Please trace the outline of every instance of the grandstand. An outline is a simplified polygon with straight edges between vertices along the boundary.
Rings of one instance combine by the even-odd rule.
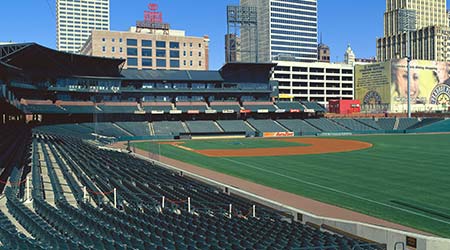
[[[317,249],[386,249],[386,245],[381,245],[360,237],[368,237],[355,231],[335,229],[303,221],[304,214],[298,210],[286,210],[284,206],[265,199],[264,204],[252,194],[232,193],[226,187],[201,181],[178,170],[168,170],[171,166],[160,163],[157,159],[145,160],[131,153],[103,148],[108,144],[119,141],[154,139],[174,139],[195,137],[236,136],[248,137],[263,136],[265,132],[279,132],[283,136],[320,136],[326,134],[355,134],[364,132],[415,133],[417,128],[427,132],[443,131],[448,125],[448,121],[440,119],[410,119],[390,118],[368,119],[323,119],[324,108],[314,102],[274,102],[276,83],[269,80],[273,63],[230,63],[215,71],[202,71],[120,70],[125,60],[81,56],[63,53],[34,44],[0,46],[6,53],[0,59],[0,104],[2,108],[0,124],[0,191],[4,196],[0,197],[0,248],[11,249],[292,249],[304,250]],[[226,169],[241,167],[230,161]]]

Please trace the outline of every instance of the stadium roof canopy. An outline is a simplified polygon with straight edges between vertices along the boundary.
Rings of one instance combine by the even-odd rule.
[[[223,82],[223,78],[218,71],[202,71],[180,70],[145,70],[127,69],[122,70],[122,74],[126,80],[134,80],[157,81],[167,81],[171,82],[175,81],[194,82]]]
[[[121,66],[124,64],[125,60],[121,59],[114,59],[86,56],[62,52],[44,47],[35,43],[25,43],[23,44],[12,44],[0,45],[0,61],[1,63],[0,70],[13,69],[18,70],[28,77],[35,78],[63,77],[80,76],[103,77],[120,77]]]

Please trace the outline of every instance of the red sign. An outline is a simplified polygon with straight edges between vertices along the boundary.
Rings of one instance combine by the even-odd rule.
[[[251,110],[240,110],[240,113],[251,113]]]
[[[162,23],[163,21],[162,16],[162,12],[158,12],[158,5],[153,3],[149,3],[148,7],[150,11],[144,11],[144,20],[151,23]]]
[[[291,108],[290,113],[299,113],[302,112],[298,109],[292,109]]]
[[[264,132],[263,135],[263,137],[293,137],[294,135],[294,133],[292,132]]]

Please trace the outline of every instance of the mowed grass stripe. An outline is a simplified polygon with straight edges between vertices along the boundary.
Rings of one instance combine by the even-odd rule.
[[[226,158],[248,164],[296,178],[328,187],[382,203],[390,204],[390,200],[406,200],[420,204],[427,205],[440,212],[445,213],[450,205],[450,172],[449,161],[450,135],[391,135],[383,136],[340,137],[339,139],[350,139],[368,142],[374,144],[372,148],[352,152],[317,155],[288,156],[278,157],[250,157]],[[388,220],[434,233],[443,236],[450,237],[450,225],[399,210],[312,186],[307,184],[285,178],[274,178],[273,174],[268,174],[239,164],[204,156],[167,145],[147,146],[151,151],[160,148],[163,155],[254,182],[357,211]],[[263,145],[266,140],[258,140]],[[256,138],[252,142],[258,141]]]

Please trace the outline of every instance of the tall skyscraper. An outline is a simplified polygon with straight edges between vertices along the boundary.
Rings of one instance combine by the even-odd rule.
[[[57,50],[73,53],[78,53],[82,46],[90,36],[92,30],[110,30],[110,5],[109,0],[56,0],[57,22]]]
[[[266,62],[276,60],[281,57],[303,62],[312,62],[317,61],[317,0],[240,0],[241,6],[254,6],[257,8],[258,30],[258,62]],[[242,27],[241,38],[241,43],[242,51],[251,51],[254,44],[253,39],[246,37],[245,27]],[[242,55],[242,60],[246,61],[245,55]]]
[[[446,0],[386,0],[386,11],[384,15],[384,37],[377,39],[377,60],[384,61],[396,58],[402,58],[406,57],[407,32],[402,32],[399,27],[400,21],[401,10],[411,10],[415,11],[415,17],[416,23],[415,30],[411,31],[411,59],[446,61],[450,60],[449,53],[450,46],[448,42],[449,32],[449,19],[446,10]]]

